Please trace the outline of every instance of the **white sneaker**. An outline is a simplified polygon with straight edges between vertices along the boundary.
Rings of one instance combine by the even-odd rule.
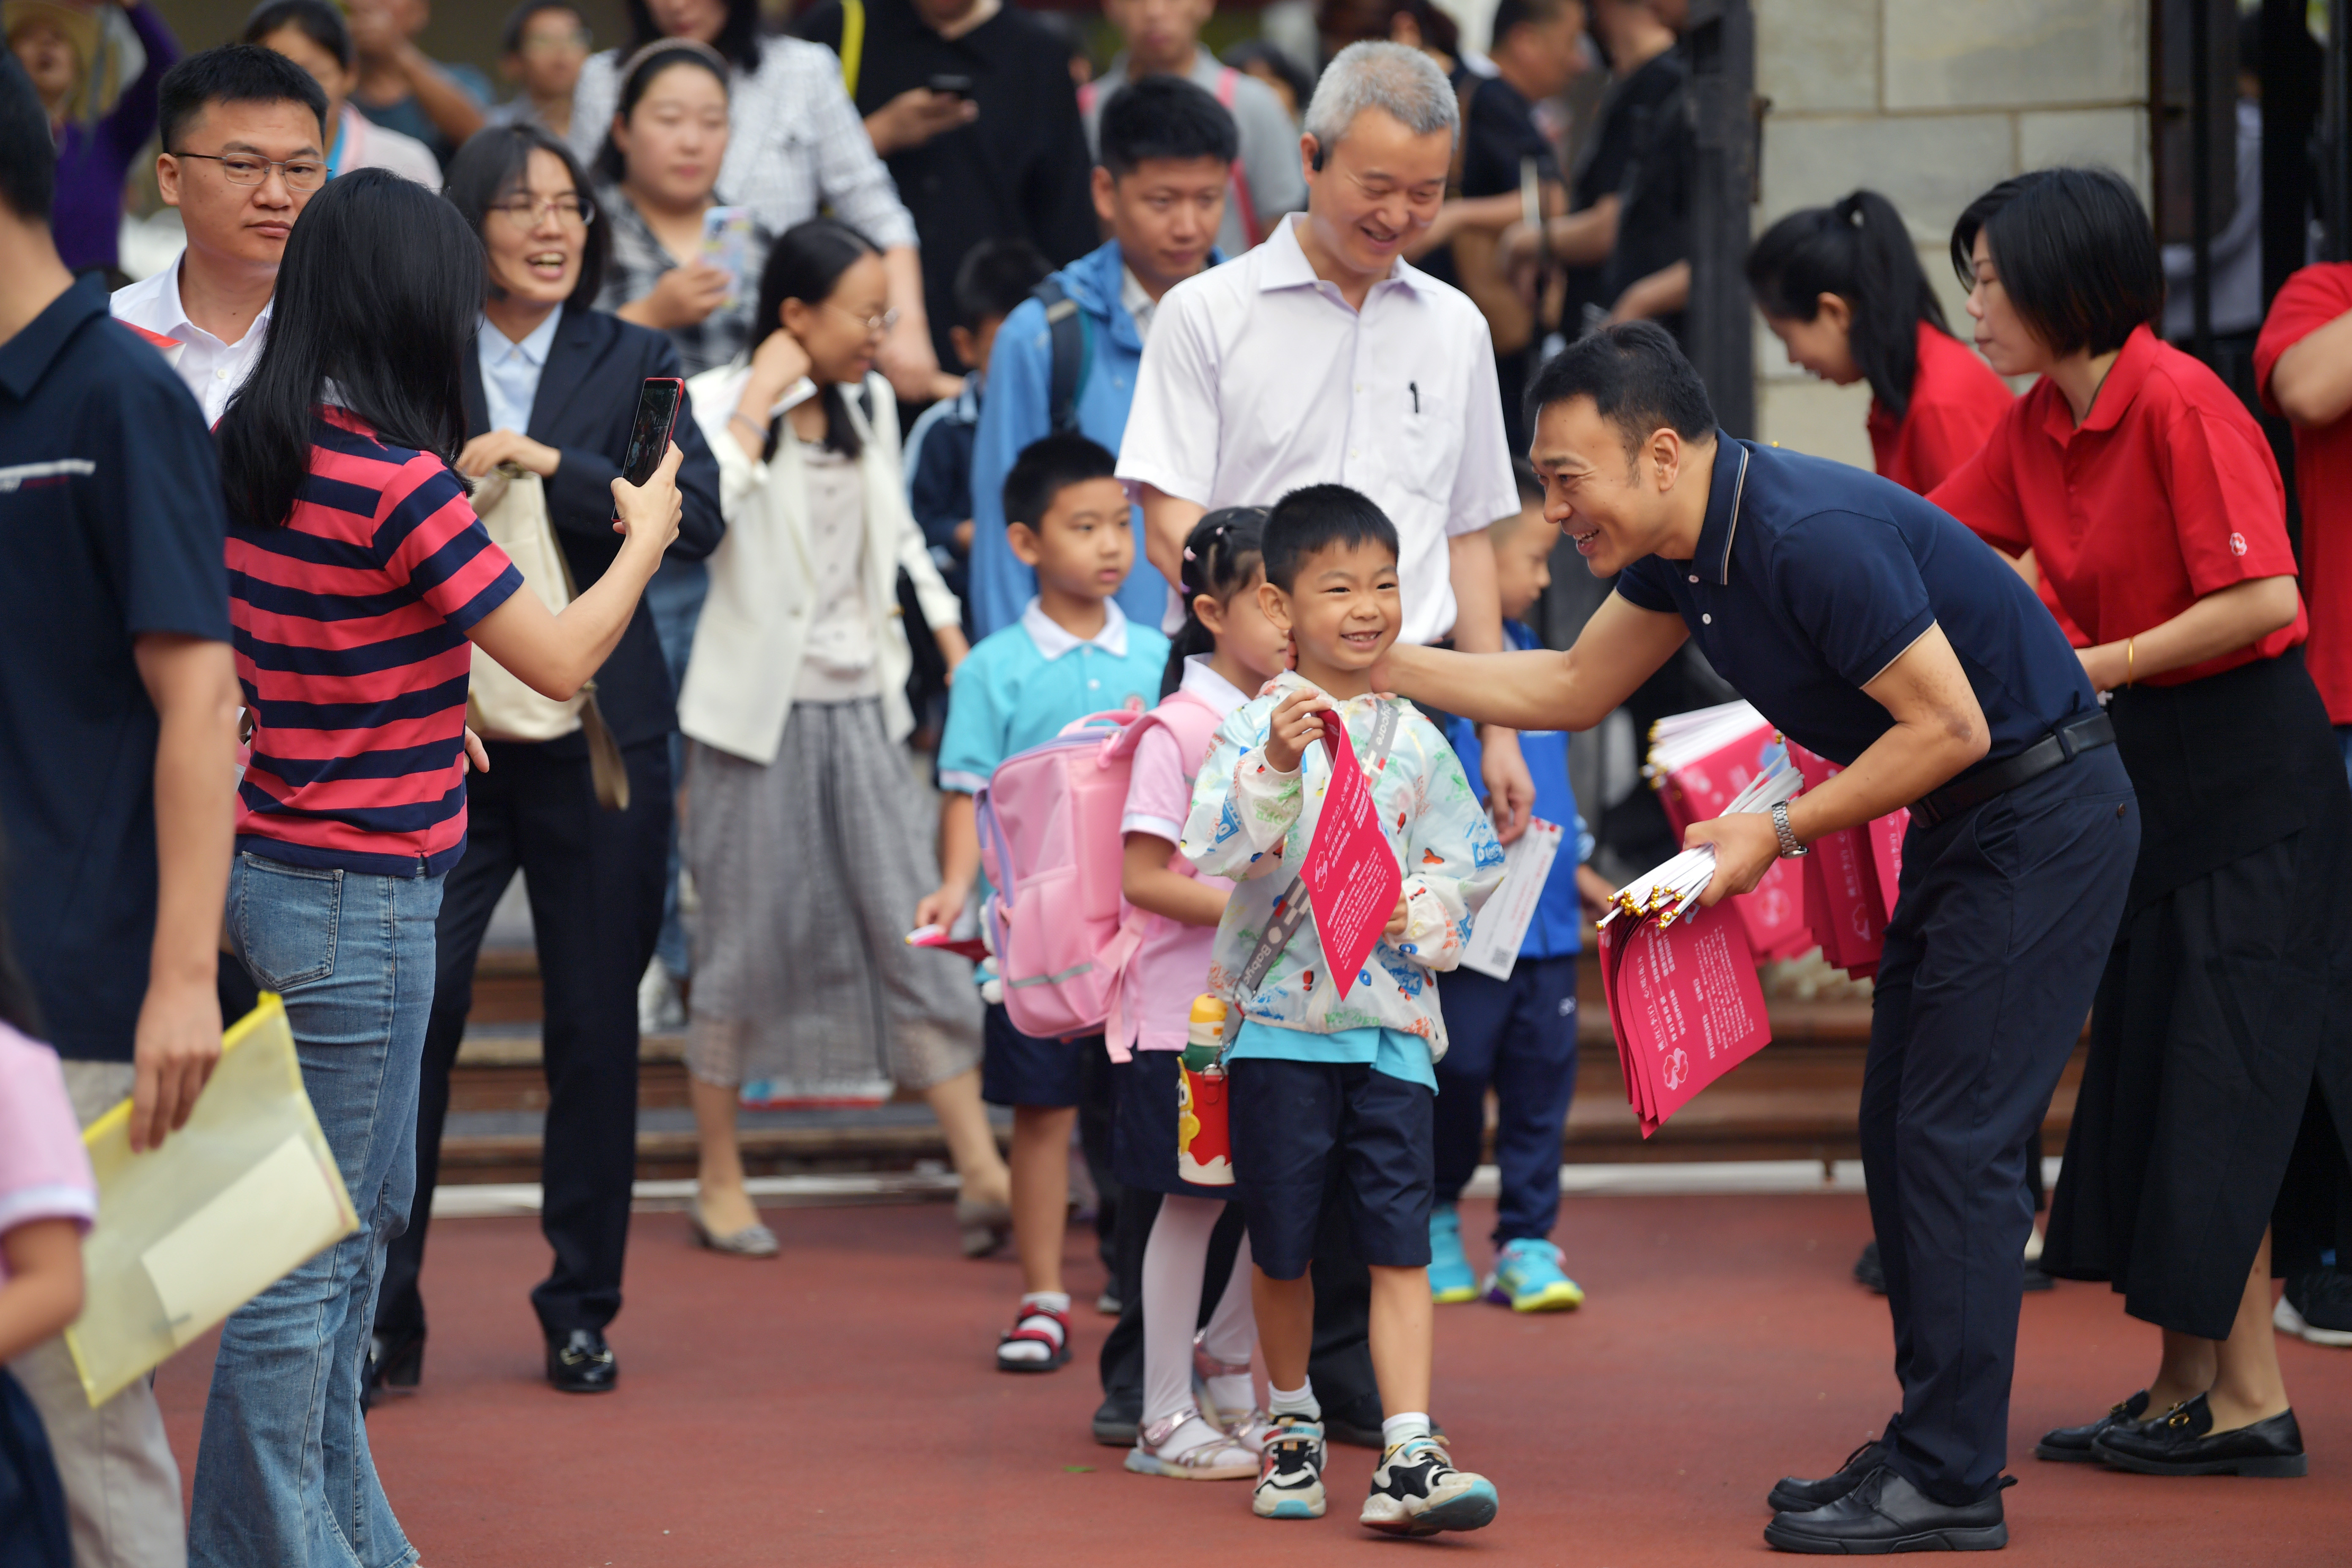
[[[1323,1517],[1328,1503],[1321,1476],[1327,1452],[1321,1424],[1296,1415],[1276,1417],[1276,1430],[1264,1447],[1259,1476],[1253,1495],[1253,1512],[1259,1517],[1272,1519],[1308,1519]]]
[[[1449,1530],[1476,1530],[1492,1522],[1499,1508],[1496,1489],[1486,1478],[1452,1468],[1445,1449],[1432,1437],[1424,1435],[1409,1437],[1385,1451],[1372,1476],[1370,1493],[1359,1522],[1386,1533],[1421,1537]]]
[[[637,988],[638,1026],[642,1035],[675,1034],[685,1027],[687,1021],[685,1009],[675,982],[657,956],[649,962]]]

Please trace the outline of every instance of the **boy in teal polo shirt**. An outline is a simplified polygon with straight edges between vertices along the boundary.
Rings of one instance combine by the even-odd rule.
[[[1109,452],[1081,436],[1056,433],[1024,448],[1003,486],[1009,543],[1036,576],[1037,593],[1016,621],[983,638],[957,670],[938,760],[942,792],[941,886],[916,910],[916,924],[952,925],[964,908],[981,869],[973,797],[1004,759],[1056,735],[1066,724],[1094,712],[1156,702],[1170,646],[1159,630],[1128,620],[1114,597],[1136,560],[1129,501]],[[997,1365],[1009,1373],[1053,1371],[1069,1360],[1069,1300],[1060,1274],[1067,1193],[1067,1150],[1087,1055],[1103,1050],[1100,1035],[1064,1042],[1024,1036],[1012,1027],[1002,1004],[986,1010],[982,1098],[1014,1110],[1012,1170],[1013,1233],[1025,1286],[1013,1329],[999,1343]]]

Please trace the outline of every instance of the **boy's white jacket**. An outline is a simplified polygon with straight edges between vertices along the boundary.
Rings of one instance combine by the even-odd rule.
[[[693,739],[762,765],[774,762],[790,712],[810,629],[817,617],[807,539],[807,488],[798,444],[787,432],[771,460],[757,463],[746,456],[729,425],[750,372],[747,361],[697,374],[688,384],[696,418],[719,461],[725,537],[709,560],[709,585],[678,703],[680,730]],[[905,738],[915,723],[904,693],[912,661],[897,595],[897,574],[907,570],[928,624],[936,628],[958,625],[961,605],[940,577],[905,499],[895,395],[880,374],[866,380],[871,419],[847,396],[849,416],[863,443],[859,464],[865,511],[863,586],[886,725],[893,741]],[[816,394],[805,379],[786,395],[783,410]]]
[[[1370,695],[1343,700],[1339,708],[1402,873],[1409,923],[1402,938],[1378,942],[1344,1000],[1330,981],[1311,913],[1254,995],[1237,996],[1237,983],[1278,898],[1294,879],[1318,822],[1330,776],[1330,753],[1319,741],[1308,747],[1297,772],[1276,773],[1263,756],[1270,714],[1284,694],[1312,684],[1289,671],[1223,721],[1197,777],[1180,850],[1202,873],[1233,878],[1237,884],[1217,929],[1208,987],[1260,1023],[1315,1034],[1376,1025],[1419,1036],[1441,1059],[1448,1040],[1431,973],[1457,965],[1476,912],[1504,877],[1505,855],[1457,758],[1438,730],[1407,702]],[[1402,710],[1395,739],[1386,761],[1373,768],[1368,751],[1377,713],[1384,700]]]

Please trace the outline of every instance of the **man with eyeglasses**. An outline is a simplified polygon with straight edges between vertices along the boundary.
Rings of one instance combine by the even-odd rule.
[[[281,54],[242,43],[203,51],[174,65],[161,85],[158,184],[164,203],[181,210],[187,247],[173,265],[111,296],[112,314],[162,348],[214,426],[256,362],[265,339],[278,270],[288,236],[305,202],[325,184],[326,95],[310,74]]]
[[[574,91],[592,47],[592,33],[580,9],[569,0],[525,0],[509,16],[501,34],[500,73],[520,89],[516,98],[488,110],[489,124],[533,124],[561,138],[569,134]]]

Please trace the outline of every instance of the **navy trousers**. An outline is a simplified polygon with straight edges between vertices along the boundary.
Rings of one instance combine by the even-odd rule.
[[[1907,834],[1900,890],[1877,975],[1859,1125],[1868,1195],[1885,1276],[1903,1407],[1885,1430],[1892,1468],[1933,1499],[1955,1507],[1986,1498],[2001,1485],[2025,1244],[2034,1211],[2023,1168],[2029,1132],[2039,1126],[2087,1014],[2120,918],[2137,851],[2140,821],[2130,783],[2115,747],[2094,750],[1964,815]]]
[[[1493,1243],[1498,1248],[1517,1238],[1548,1238],[1557,1221],[1559,1205],[1559,1171],[1565,1119],[1572,1100],[1577,1068],[1577,956],[1520,958],[1505,982],[1468,969],[1452,971],[1439,978],[1449,1048],[1435,1068],[1440,1089],[1434,1113],[1436,1203],[1454,1204],[1475,1170],[1483,1134],[1486,1090],[1492,1086],[1498,1104],[1495,1141],[1500,1188]]]

